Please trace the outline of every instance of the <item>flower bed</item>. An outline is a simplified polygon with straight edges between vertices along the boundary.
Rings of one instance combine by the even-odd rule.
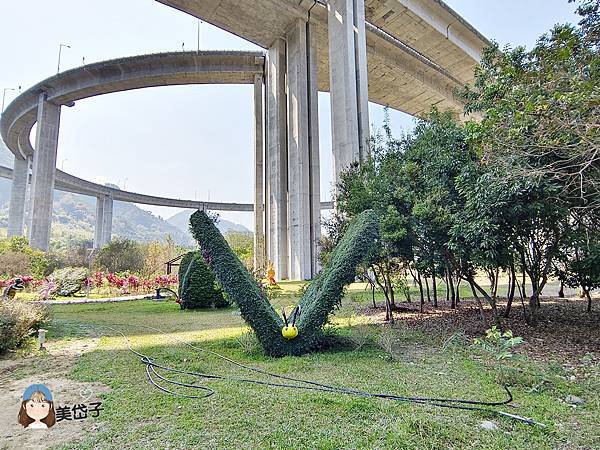
[[[165,275],[147,276],[125,273],[107,273],[98,271],[93,273],[83,281],[82,288],[78,296],[98,298],[120,296],[131,294],[138,294],[151,293],[158,288],[168,288],[176,290],[179,282],[177,275]],[[13,284],[16,278],[21,278],[26,288],[16,293],[18,297],[30,300],[45,300],[56,297],[56,286],[47,278],[36,279],[30,276],[21,276],[7,279],[0,279],[0,287],[2,291],[7,287]]]

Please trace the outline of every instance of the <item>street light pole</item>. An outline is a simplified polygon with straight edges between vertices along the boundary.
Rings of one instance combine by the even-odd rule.
[[[198,55],[200,51],[200,25],[202,21],[199,19],[198,18],[197,25],[197,51]]]
[[[70,49],[71,47],[70,45],[64,44],[60,44],[59,47],[58,61],[57,68],[57,75],[60,71],[60,64],[61,58],[62,48],[65,47]]]
[[[0,112],[2,112],[4,111],[5,101],[5,96],[7,91],[12,91],[17,89],[14,88],[5,88],[3,89],[2,102],[2,106]]]

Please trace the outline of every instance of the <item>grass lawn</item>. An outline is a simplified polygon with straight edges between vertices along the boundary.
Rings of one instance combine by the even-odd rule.
[[[504,368],[480,354],[461,334],[443,331],[424,334],[399,323],[391,330],[370,322],[360,311],[370,300],[367,294],[361,301],[359,289],[334,316],[328,333],[347,343],[308,356],[273,359],[264,356],[251,338],[244,334],[248,330],[236,310],[180,311],[174,302],[139,301],[113,304],[55,305],[47,339],[57,348],[93,336],[99,337],[96,348],[78,357],[68,376],[80,382],[101,382],[111,389],[101,395],[105,409],[98,419],[95,430],[63,446],[67,448],[380,448],[411,449],[490,448],[505,449],[600,448],[597,367],[571,381],[563,366],[552,362],[535,362],[519,357]],[[139,358],[129,352],[122,337],[101,325],[110,325],[125,332],[135,349],[155,359],[159,363],[186,370],[206,372],[233,377],[258,377],[205,353],[186,347],[183,342],[213,350],[243,363],[269,371],[342,386],[414,396],[456,397],[494,401],[505,397],[499,381],[509,381],[516,401],[503,410],[532,418],[549,426],[543,429],[484,414],[388,401],[223,381],[204,381],[217,393],[205,399],[189,399],[169,396],[151,387]],[[49,358],[40,354],[11,374],[15,379],[43,373]],[[274,300],[279,306],[295,304],[294,287],[288,286],[284,295]],[[586,399],[586,403],[575,408],[562,401],[569,393]],[[480,427],[482,420],[492,420],[499,428],[491,432]],[[167,336],[136,325],[153,326],[165,331]],[[391,352],[383,349],[381,342],[391,345]],[[181,381],[196,382],[191,378],[179,377]]]

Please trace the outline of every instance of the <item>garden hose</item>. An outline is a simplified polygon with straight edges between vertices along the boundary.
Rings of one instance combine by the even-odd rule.
[[[121,331],[110,326],[97,324],[120,335],[125,341],[129,351],[135,354],[145,366],[146,375],[150,383],[156,388],[168,394],[181,397],[196,399],[209,397],[215,393],[214,389],[198,384],[185,383],[170,379],[158,373],[156,369],[168,372],[192,376],[200,378],[222,380],[231,382],[248,383],[283,388],[318,391],[342,394],[367,398],[378,398],[427,405],[444,408],[484,412],[485,413],[504,417],[531,425],[545,426],[544,424],[534,421],[533,419],[490,408],[508,404],[514,399],[511,392],[506,386],[502,386],[508,396],[505,400],[492,402],[451,398],[419,397],[403,396],[386,393],[375,393],[343,387],[334,386],[326,384],[273,373],[254,367],[246,365],[213,351],[193,345],[152,326],[127,324],[112,324],[119,326],[132,326],[144,328],[160,333],[198,352],[204,352],[245,370],[288,381],[296,384],[266,381],[249,378],[241,378],[182,370],[156,363],[153,358],[135,350],[131,345],[129,338]],[[202,395],[192,395],[179,393],[166,388],[157,382],[156,378],[168,384],[203,391]]]

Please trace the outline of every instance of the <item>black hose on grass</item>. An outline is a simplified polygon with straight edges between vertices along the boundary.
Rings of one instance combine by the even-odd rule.
[[[176,341],[189,347],[195,351],[207,353],[245,370],[296,383],[297,384],[281,383],[245,378],[231,377],[177,369],[156,363],[154,359],[133,349],[130,341],[122,331],[106,325],[99,325],[121,335],[126,342],[129,350],[140,358],[145,367],[146,374],[149,381],[156,388],[171,395],[187,398],[197,399],[209,397],[215,393],[214,389],[198,384],[183,383],[158,374],[157,369],[167,372],[181,374],[208,379],[215,379],[233,382],[250,383],[274,387],[328,392],[368,398],[377,398],[428,405],[444,408],[484,412],[489,414],[506,417],[523,423],[545,427],[545,425],[528,418],[489,408],[509,404],[513,399],[512,393],[506,386],[502,386],[509,397],[505,400],[493,402],[459,399],[403,396],[386,393],[374,393],[343,387],[339,387],[269,372],[255,367],[245,365],[228,357],[207,349],[195,346],[169,334],[157,328],[146,325],[120,324],[115,325],[143,327],[158,332]],[[158,378],[168,384],[204,391],[202,395],[192,395],[175,392],[159,384],[154,377]]]

